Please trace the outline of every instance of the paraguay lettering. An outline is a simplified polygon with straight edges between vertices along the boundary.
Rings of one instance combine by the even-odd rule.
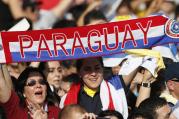
[[[21,58],[25,58],[25,51],[34,47],[34,46],[38,47],[37,52],[37,58],[41,58],[42,52],[47,52],[50,58],[51,57],[58,57],[61,55],[70,56],[74,56],[77,50],[84,54],[87,54],[88,52],[95,53],[99,52],[103,52],[103,50],[112,51],[112,50],[125,49],[127,43],[130,43],[134,48],[138,46],[137,41],[134,36],[135,36],[133,30],[132,32],[132,27],[135,27],[129,24],[125,24],[123,27],[123,31],[120,30],[121,27],[117,26],[117,25],[112,28],[113,31],[109,31],[107,27],[103,27],[101,30],[97,29],[92,29],[87,32],[86,34],[87,35],[82,37],[82,33],[76,30],[73,33],[72,37],[68,37],[68,32],[64,33],[53,33],[52,32],[50,40],[49,38],[47,39],[46,35],[42,33],[40,34],[39,35],[38,39],[33,39],[32,36],[28,35],[18,35],[18,40],[20,48],[20,52]],[[138,29],[134,29],[141,34],[142,34],[143,45],[148,45],[148,36],[147,36],[152,24],[152,20],[149,20],[146,24],[138,22],[134,25]],[[121,38],[121,34],[123,34],[122,36]],[[61,51],[60,53],[58,52]]]

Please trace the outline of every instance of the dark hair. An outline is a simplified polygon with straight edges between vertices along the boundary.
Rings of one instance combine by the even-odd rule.
[[[62,19],[63,20],[58,20],[53,26],[53,28],[62,28],[75,27],[77,26],[76,22],[74,20],[70,20]]]
[[[140,110],[144,110],[148,113],[154,117],[152,118],[157,118],[158,117],[158,113],[157,115],[156,110],[168,104],[166,100],[162,98],[155,96],[153,97],[147,98],[146,100],[142,101],[138,108]]]
[[[85,59],[81,59],[77,60],[76,64],[77,72],[79,72],[82,66],[83,62]],[[96,57],[97,61],[98,59],[102,67],[105,66],[103,64],[102,57]]]
[[[73,73],[71,74],[66,76],[62,78],[62,81],[67,82],[73,83],[71,82],[78,83],[80,80],[80,78],[78,74]]]
[[[22,7],[23,11],[24,10],[29,7],[31,8],[34,13],[35,9],[37,9],[38,6],[42,4],[42,3],[43,2],[39,1],[34,0],[36,1],[32,0],[23,0]]]
[[[84,23],[85,25],[88,24],[93,20],[98,20],[102,19],[106,21],[107,21],[107,20],[104,14],[99,10],[93,10],[89,12],[89,14],[88,12],[84,18]]]
[[[151,91],[150,96],[160,96],[161,94],[166,88],[164,76],[164,70],[163,69],[159,71],[158,74],[157,79],[156,77],[157,80],[156,81],[152,83],[151,87]]]
[[[77,5],[71,8],[68,12],[71,13],[75,21],[79,21],[78,20],[81,15],[85,10],[87,8],[88,4],[84,3],[83,4]]]
[[[128,119],[135,119],[139,118],[146,119],[154,119],[152,115],[150,115],[147,111],[143,110],[136,109],[136,110],[129,115]]]
[[[113,110],[106,110],[101,112],[97,115],[100,117],[110,116],[114,116],[118,118],[116,119],[123,119],[123,118],[122,114],[117,111]]]
[[[131,12],[132,10],[132,8],[130,4],[130,0],[122,0],[122,1],[119,6],[118,6],[116,11],[118,11],[121,7],[125,7],[126,6]]]
[[[20,104],[21,106],[25,106],[25,97],[23,96],[24,88],[26,84],[27,80],[30,76],[42,76],[45,81],[45,83],[47,87],[47,92],[46,101],[51,104],[53,104],[53,100],[52,93],[49,86],[48,82],[46,80],[45,76],[41,71],[40,69],[31,67],[27,67],[20,75],[18,78],[17,84],[17,88],[16,88],[18,96],[20,97]]]

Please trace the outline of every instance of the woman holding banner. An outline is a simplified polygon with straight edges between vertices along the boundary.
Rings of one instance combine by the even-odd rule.
[[[52,98],[49,98],[51,94],[49,91],[50,91],[50,89],[48,83],[47,83],[44,75],[40,70],[36,68],[28,67],[21,73],[18,79],[18,90],[19,98],[18,95],[11,89],[13,88],[8,85],[8,80],[4,78],[4,75],[1,67],[0,72],[0,100],[1,104],[0,105],[4,108],[6,115],[7,119],[32,119],[30,118],[37,119],[52,119],[52,118],[56,119],[58,118],[59,108],[54,106],[52,102]]]
[[[61,109],[62,108],[67,105],[72,104],[79,104],[87,110],[88,112],[97,114],[103,110],[114,110],[118,111],[123,115],[124,119],[127,119],[128,113],[126,99],[122,84],[118,90],[110,83],[108,81],[104,80],[103,71],[103,64],[101,58],[88,58],[86,59],[81,59],[77,61],[77,71],[81,79],[81,83],[73,84],[72,85],[68,93],[62,97],[60,104]],[[119,80],[117,77],[112,79],[114,80]]]

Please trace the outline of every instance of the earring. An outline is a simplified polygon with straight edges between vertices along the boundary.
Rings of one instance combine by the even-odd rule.
[[[23,94],[24,98],[26,98],[26,96],[27,95]]]

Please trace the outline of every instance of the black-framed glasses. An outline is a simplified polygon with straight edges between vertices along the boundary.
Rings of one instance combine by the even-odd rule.
[[[46,85],[46,80],[42,79],[41,79],[37,81],[36,80],[31,80],[28,82],[27,82],[26,86],[31,86],[29,87],[36,85],[37,82],[41,85]]]

